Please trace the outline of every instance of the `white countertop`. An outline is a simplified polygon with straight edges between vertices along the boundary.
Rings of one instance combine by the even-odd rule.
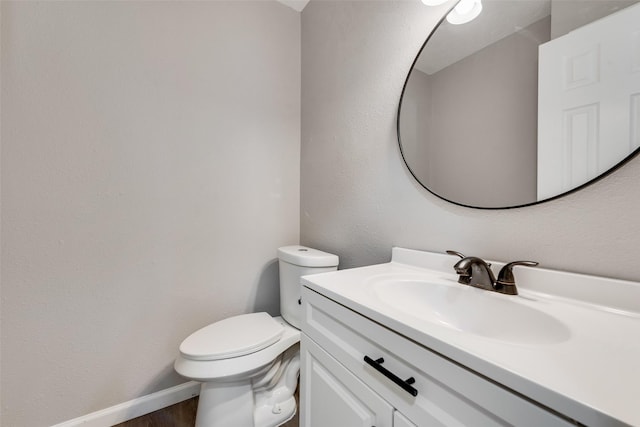
[[[394,247],[392,261],[388,263],[303,277],[303,285],[399,333],[568,417],[588,426],[640,426],[640,283],[534,268],[518,268],[514,270],[519,291],[517,296],[503,295],[459,284],[453,267],[456,257]],[[424,280],[464,287],[464,292],[487,293],[492,298],[518,298],[518,303],[545,313],[559,321],[565,327],[556,339],[532,342],[492,338],[458,330],[426,319],[412,312],[389,304],[373,292],[371,284],[378,279],[419,277]],[[503,264],[493,263],[495,273]],[[510,319],[497,319],[506,322]]]

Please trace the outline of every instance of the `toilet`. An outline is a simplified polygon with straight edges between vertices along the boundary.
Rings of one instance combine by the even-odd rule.
[[[196,427],[274,427],[282,425],[295,415],[296,405],[294,394],[297,386],[300,364],[299,354],[300,328],[302,312],[300,296],[301,292],[300,276],[337,270],[339,258],[335,255],[298,245],[278,248],[281,316],[273,317],[264,312],[245,314],[224,319],[209,325],[193,333],[181,343],[178,356],[174,364],[176,372],[189,379],[202,382],[196,417]]]

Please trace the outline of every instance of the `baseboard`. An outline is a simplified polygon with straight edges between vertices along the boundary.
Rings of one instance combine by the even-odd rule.
[[[110,427],[129,420],[155,411],[199,395],[201,383],[192,381],[141,397],[61,423],[57,424],[51,427],[74,427],[78,426],[87,427]]]

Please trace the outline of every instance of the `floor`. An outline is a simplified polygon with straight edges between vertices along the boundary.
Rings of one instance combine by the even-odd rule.
[[[131,420],[118,424],[113,427],[193,427],[195,424],[195,418],[198,400],[198,396],[179,403]]]
[[[193,427],[195,424],[195,420],[198,401],[198,396],[185,401],[134,419],[118,424],[113,427]],[[296,412],[294,418],[280,427],[298,427],[299,423],[298,412]],[[296,390],[296,401],[299,402],[299,394]]]

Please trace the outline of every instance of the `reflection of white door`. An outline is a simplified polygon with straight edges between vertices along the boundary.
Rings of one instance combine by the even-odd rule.
[[[538,200],[542,200],[562,193],[589,181],[610,168],[640,146],[640,4],[636,4],[544,44],[539,47],[538,160]]]

